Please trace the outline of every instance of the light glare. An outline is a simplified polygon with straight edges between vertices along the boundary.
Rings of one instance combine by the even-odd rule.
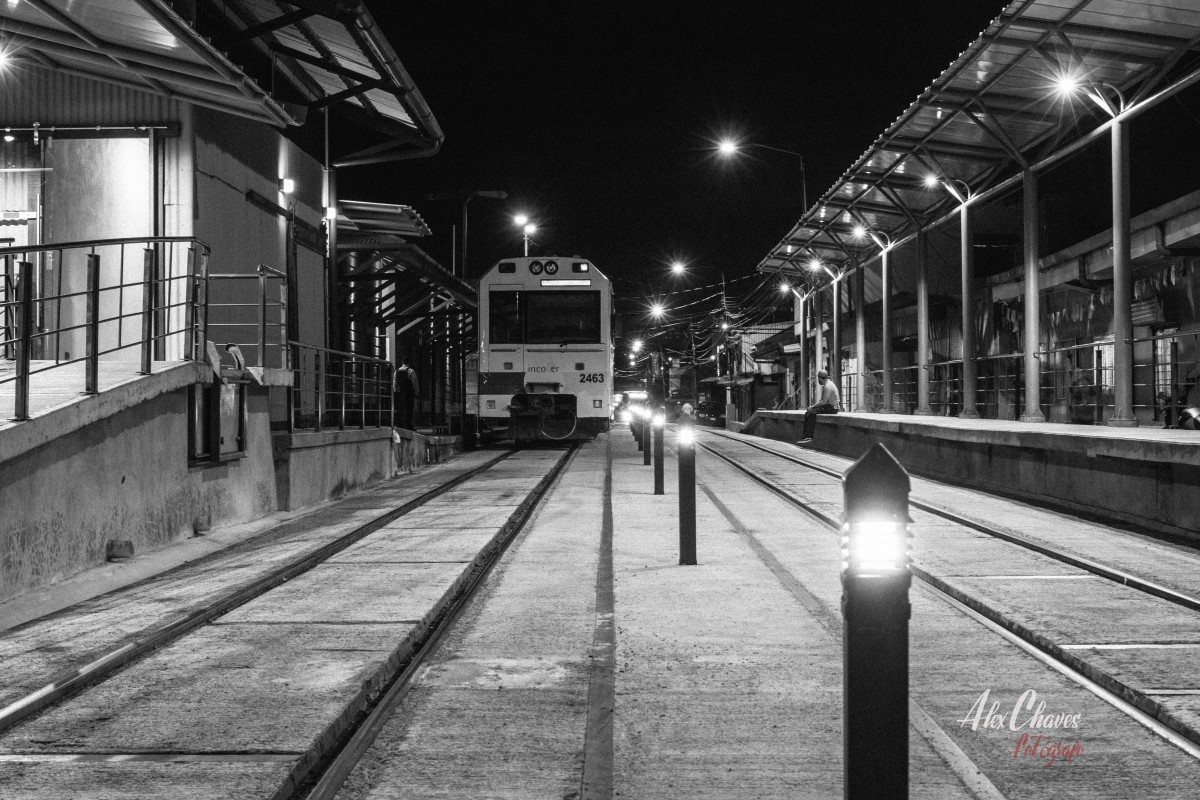
[[[692,427],[687,425],[678,427],[677,437],[677,441],[679,445],[689,446],[693,444],[695,440],[695,433]]]
[[[663,316],[665,311],[664,306],[660,303],[654,303],[651,307],[650,311],[652,316],[656,318]]]
[[[672,271],[676,275],[682,275],[686,270],[686,265],[679,261],[677,261],[672,263],[671,267]]]
[[[932,174],[927,174],[924,178],[924,183],[927,188],[932,188],[938,185],[939,179],[936,175]]]
[[[1058,92],[1065,95],[1074,93],[1080,88],[1080,82],[1078,78],[1071,74],[1064,74],[1055,80],[1055,87]]]
[[[865,227],[862,224],[854,226],[853,230],[853,234],[854,238],[860,240],[865,237],[867,232]]]
[[[525,226],[529,220],[528,216],[524,214],[518,214],[513,217],[514,225],[521,227]]]
[[[526,224],[523,229],[525,235],[527,236],[531,235],[536,232],[537,228],[534,224]]]
[[[737,151],[738,147],[736,143],[731,140],[726,139],[721,141],[719,144],[719,152],[724,155],[731,155]]]
[[[640,351],[644,343],[640,340],[634,340],[631,346],[631,351],[635,353]]]

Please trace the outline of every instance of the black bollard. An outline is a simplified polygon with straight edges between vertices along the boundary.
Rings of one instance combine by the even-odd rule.
[[[643,465],[649,466],[652,462],[652,446],[655,424],[655,413],[647,406],[646,413],[644,431],[643,454]]]
[[[911,581],[908,500],[910,481],[904,469],[882,445],[877,444],[844,473],[845,522],[843,527],[842,604],[844,623],[844,797],[856,800],[907,800],[909,779],[908,654],[909,587]]]
[[[677,433],[677,457],[679,465],[679,519],[680,565],[693,565],[697,564],[696,553],[696,509],[695,464],[695,430],[692,425],[680,423]]]
[[[653,433],[654,477],[654,495],[664,495],[664,441],[665,413],[661,410],[656,413],[654,418]]]

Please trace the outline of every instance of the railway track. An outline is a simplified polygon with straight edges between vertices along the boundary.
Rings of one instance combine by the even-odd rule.
[[[577,449],[573,446],[557,457],[543,457],[549,468],[523,497],[505,497],[502,508],[495,502],[488,511],[503,522],[470,561],[448,561],[447,574],[460,574],[420,620],[413,620],[411,631],[377,667],[333,722],[322,721],[309,749],[282,746],[242,754],[236,747],[230,755],[163,745],[164,752],[117,748],[120,754],[33,752],[27,743],[50,739],[44,733],[28,734],[22,724],[49,725],[45,717],[69,706],[77,695],[86,698],[126,670],[147,670],[145,662],[208,626],[207,630],[227,629],[231,626],[216,624],[236,610],[268,605],[272,590],[293,588],[301,577],[379,532],[456,490],[470,490],[472,480],[485,475],[519,451],[507,451],[434,486],[324,542],[315,545],[198,606],[138,631],[125,641],[52,678],[0,708],[0,760],[16,761],[59,760],[208,760],[295,761],[284,781],[270,796],[278,798],[305,796],[311,787],[318,797],[323,787],[335,785],[337,769],[360,742],[369,740],[373,721],[385,717],[406,688],[408,680],[449,629],[480,582],[504,552]],[[38,620],[5,633],[9,636],[38,624]],[[295,600],[294,595],[278,601],[282,607]]]
[[[1067,642],[1055,632],[1042,629],[1035,622],[999,607],[956,576],[972,575],[971,569],[938,569],[921,563],[921,552],[914,554],[913,575],[925,588],[1094,693],[1195,758],[1200,759],[1200,730],[1188,720],[1189,709],[1168,705],[1173,696],[1188,696],[1190,689],[1140,686],[1114,674],[1086,653],[1105,652],[1105,648],[1180,647],[1180,660],[1190,664],[1188,647],[1200,644],[1200,601],[1194,593],[1169,587],[1117,564],[1108,563],[1014,533],[913,497],[914,529],[929,528],[930,519],[991,538],[1030,553],[1031,557],[1063,565],[1103,580],[1087,592],[1085,603],[1078,588],[1071,589],[1078,604],[1089,609],[1119,607],[1126,597],[1113,598],[1112,593],[1132,590],[1144,596],[1142,607],[1166,616],[1183,616],[1192,623],[1190,638],[1185,627],[1181,641],[1147,641],[1131,629],[1125,637],[1118,636],[1123,620],[1106,619],[1094,614],[1087,626],[1095,635],[1092,645]],[[841,498],[840,471],[739,437],[706,431],[698,445],[837,534],[842,520],[827,501],[831,490],[835,490],[839,510]],[[824,493],[825,503],[764,477],[764,457],[773,463],[786,462],[831,479],[817,484],[813,494]],[[736,455],[729,445],[714,446],[715,439],[733,444],[744,452]],[[953,559],[944,552],[954,547],[943,547],[942,560],[951,565]],[[756,454],[750,459],[743,457],[746,449]]]

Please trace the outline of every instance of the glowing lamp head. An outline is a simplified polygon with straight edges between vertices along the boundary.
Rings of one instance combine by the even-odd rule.
[[[860,240],[864,239],[867,234],[867,230],[862,224],[854,226],[852,233],[855,239]]]
[[[528,216],[524,214],[518,214],[513,217],[514,224],[519,227],[523,227],[527,225],[529,221]]]
[[[693,427],[689,425],[683,425],[678,428],[677,435],[677,443],[682,446],[689,447],[693,445],[695,441],[695,432]]]
[[[659,318],[663,316],[665,312],[665,308],[662,303],[655,303],[651,305],[650,313],[652,317]]]
[[[786,295],[790,290],[790,285],[783,281],[780,285],[780,292]]]
[[[1067,73],[1065,73],[1056,79],[1054,83],[1056,91],[1062,95],[1071,95],[1078,91],[1081,87],[1081,83],[1077,76]]]
[[[294,193],[296,187],[295,180],[290,178],[280,178],[280,192],[289,195]]]
[[[682,275],[686,270],[686,265],[680,261],[676,261],[671,264],[671,269],[673,274],[678,275]]]
[[[937,175],[931,173],[926,175],[923,180],[924,184],[927,188],[932,188],[936,187],[939,183],[939,179]]]
[[[640,351],[643,345],[642,340],[634,340],[630,347],[631,351],[635,353]]]
[[[537,229],[536,225],[530,224],[526,224],[523,229],[525,235],[529,236],[535,233]]]
[[[819,271],[821,267],[821,263],[818,259],[814,258],[808,261],[807,266],[810,271]]]
[[[721,326],[722,331],[723,330],[728,330],[729,326],[728,323],[723,322]]]
[[[718,151],[723,155],[728,156],[737,152],[738,146],[736,142],[728,139],[721,141],[718,146]]]
[[[875,577],[908,577],[911,536],[909,529],[908,501],[910,482],[908,474],[885,447],[877,443],[844,473],[845,523],[842,528],[843,579],[860,576]]]
[[[665,423],[665,415],[662,411],[658,411],[653,414],[652,420],[652,424],[657,428],[662,428]]]

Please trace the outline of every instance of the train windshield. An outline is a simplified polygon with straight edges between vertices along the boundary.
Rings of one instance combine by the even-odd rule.
[[[490,293],[489,326],[490,340],[495,343],[553,344],[596,343],[601,342],[601,294],[597,291],[561,291],[552,290],[531,292],[494,291]]]

